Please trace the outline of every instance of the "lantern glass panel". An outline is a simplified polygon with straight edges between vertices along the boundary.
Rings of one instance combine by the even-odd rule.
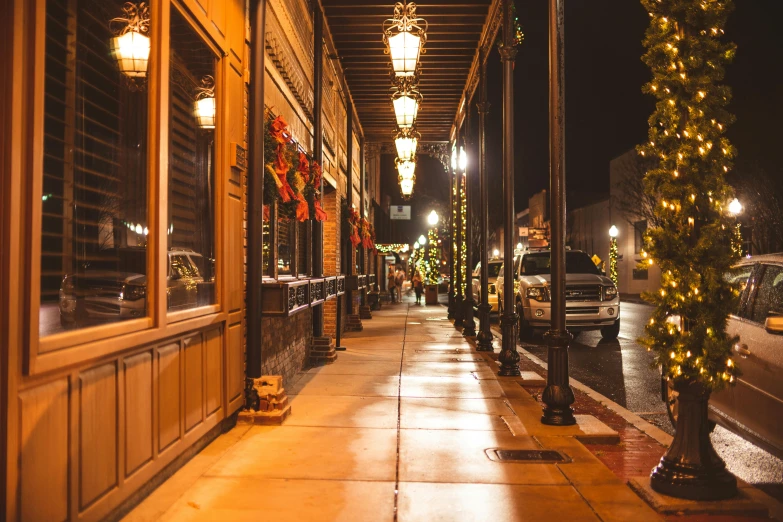
[[[409,137],[399,137],[395,139],[395,143],[399,160],[405,161],[413,159],[416,153],[417,145],[417,138],[413,137]]]
[[[418,62],[421,45],[421,38],[407,31],[403,31],[394,36],[388,38],[389,48],[394,71],[396,76],[412,76],[415,72]]]
[[[412,127],[416,117],[419,103],[417,99],[408,95],[403,95],[393,100],[393,105],[398,126],[401,128],[408,128]]]
[[[112,38],[110,42],[110,51],[117,63],[120,71],[127,76],[133,78],[141,78],[146,77],[150,50],[150,40],[147,36],[135,31],[129,31],[122,35]]]

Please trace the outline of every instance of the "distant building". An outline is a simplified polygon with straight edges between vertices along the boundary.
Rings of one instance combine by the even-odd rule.
[[[647,221],[641,215],[629,214],[619,211],[618,202],[628,198],[628,185],[625,181],[631,176],[641,176],[641,166],[636,151],[633,149],[610,161],[610,196],[609,203],[611,224],[617,226],[619,233],[617,238],[618,244],[618,269],[619,289],[621,293],[638,294],[647,291],[656,291],[660,285],[660,270],[657,265],[646,268],[640,268],[642,259],[643,236],[648,227]]]

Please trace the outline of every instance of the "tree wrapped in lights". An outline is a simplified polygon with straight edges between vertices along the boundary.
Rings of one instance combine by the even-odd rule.
[[[618,260],[619,256],[617,242],[616,238],[611,238],[610,242],[609,261],[609,277],[617,287],[619,282],[617,267]]]
[[[438,237],[438,231],[437,227],[431,227],[428,232],[427,242],[428,246],[428,258],[426,268],[426,284],[430,285],[434,285],[438,283],[438,279],[440,263],[440,247]]]
[[[655,162],[644,178],[646,192],[659,200],[654,212],[658,225],[647,231],[645,263],[658,263],[662,271],[661,291],[644,296],[656,306],[642,342],[655,352],[657,363],[680,397],[676,439],[650,478],[653,488],[666,494],[697,499],[724,498],[736,492],[736,483],[712,448],[708,436],[706,409],[710,392],[735,381],[736,368],[730,356],[735,340],[726,333],[727,318],[735,306],[739,291],[724,278],[738,258],[731,246],[733,223],[727,208],[733,196],[725,178],[736,152],[724,134],[734,117],[724,109],[730,101],[730,89],[722,84],[724,68],[734,57],[735,45],[721,41],[728,16],[733,6],[732,0],[640,0],[651,16],[644,43],[646,50],[643,60],[652,70],[652,79],[643,89],[656,98],[656,109],[649,119],[649,142],[639,148],[639,153]]]

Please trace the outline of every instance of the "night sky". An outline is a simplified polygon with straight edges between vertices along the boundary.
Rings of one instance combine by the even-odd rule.
[[[609,161],[646,139],[648,118],[654,107],[653,99],[641,93],[641,87],[650,77],[649,69],[640,61],[644,50],[641,44],[649,18],[639,2],[632,0],[570,0],[566,5],[566,169],[569,208],[574,208],[609,195]],[[729,109],[738,118],[727,134],[739,151],[737,166],[755,165],[774,175],[783,176],[779,161],[783,138],[783,40],[779,28],[783,7],[781,0],[737,0],[728,24],[726,38],[738,45],[736,60],[728,67],[726,81],[732,88],[734,97]],[[515,195],[517,211],[527,207],[527,197],[549,186],[548,133],[548,39],[547,0],[517,2],[517,11],[525,36],[515,63]],[[502,207],[501,181],[502,139],[502,74],[499,56],[495,48],[488,62],[489,100],[492,106],[487,121],[488,167],[491,188],[490,195],[491,222],[500,223]],[[415,194],[411,202],[416,219],[410,224],[410,235],[417,236],[424,227],[422,218],[437,201],[447,197],[447,179],[435,161],[420,155]],[[401,204],[392,157],[385,157],[383,194],[392,194],[393,204]],[[472,134],[476,136],[475,98],[469,124]],[[477,157],[475,145],[469,148],[471,160]],[[476,165],[472,161],[468,169],[477,175]]]

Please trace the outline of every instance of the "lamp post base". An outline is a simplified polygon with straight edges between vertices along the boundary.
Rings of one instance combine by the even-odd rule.
[[[473,303],[472,299],[465,299],[463,305],[464,309],[463,316],[463,337],[476,337],[476,326],[474,318],[474,312]]]
[[[542,400],[545,404],[541,421],[544,425],[563,426],[569,426],[577,423],[570,405],[576,400],[569,383],[568,354],[568,347],[572,336],[566,331],[550,330],[543,336],[548,347],[548,358],[547,385],[542,395]]]
[[[462,295],[456,295],[455,298],[454,323],[455,327],[462,327],[464,324],[464,303]]]
[[[477,335],[477,345],[476,350],[480,352],[490,352],[494,351],[492,344],[493,337],[490,328],[490,316],[491,306],[487,303],[483,303],[478,306],[479,316],[479,331]]]
[[[517,350],[516,343],[516,325],[518,318],[517,314],[512,311],[506,311],[501,319],[502,343],[502,349],[497,360],[502,364],[499,371],[499,376],[520,376],[521,374],[519,367],[520,356]]]

